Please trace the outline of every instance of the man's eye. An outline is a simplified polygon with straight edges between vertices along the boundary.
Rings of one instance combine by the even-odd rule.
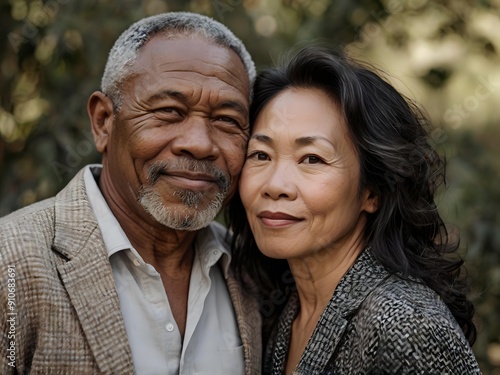
[[[239,122],[233,118],[226,116],[220,116],[216,118],[215,121],[218,121],[226,123],[237,126],[240,126]]]
[[[162,113],[176,115],[180,115],[180,110],[179,112],[176,108],[170,107],[165,107],[157,110],[157,111]]]

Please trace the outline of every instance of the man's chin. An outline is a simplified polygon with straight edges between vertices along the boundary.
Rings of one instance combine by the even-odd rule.
[[[139,197],[139,202],[144,209],[152,216],[155,221],[169,228],[180,230],[186,230],[193,231],[198,230],[207,226],[213,221],[222,207],[223,197],[219,195],[211,201],[207,201],[206,195],[200,200],[198,194],[185,194],[178,196],[179,202],[164,202],[156,191],[152,190],[144,190]]]

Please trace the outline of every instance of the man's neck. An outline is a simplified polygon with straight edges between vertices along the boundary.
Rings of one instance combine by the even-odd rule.
[[[129,206],[117,192],[113,191],[113,187],[109,180],[109,176],[105,173],[102,173],[98,182],[99,187],[107,203],[118,222],[134,248],[139,254],[145,262],[151,264],[161,274],[165,273],[172,276],[179,273],[180,270],[190,270],[194,255],[193,242],[197,231],[187,231],[171,229],[157,222],[145,212],[136,212],[140,209],[135,210]]]

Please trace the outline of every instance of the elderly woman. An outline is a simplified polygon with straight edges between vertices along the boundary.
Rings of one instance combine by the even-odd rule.
[[[258,284],[265,319],[264,336],[268,338],[263,374],[480,374],[471,347],[477,333],[472,318],[475,310],[465,294],[465,284],[461,278],[462,260],[455,253],[459,242],[448,233],[434,202],[435,189],[444,179],[444,162],[432,147],[428,123],[420,112],[379,75],[336,52],[310,47],[300,51],[283,66],[265,71],[257,77],[251,116],[252,130],[238,195],[231,203],[228,220],[233,230],[233,264],[238,274],[249,273]]]

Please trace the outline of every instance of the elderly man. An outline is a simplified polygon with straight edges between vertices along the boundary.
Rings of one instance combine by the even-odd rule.
[[[243,162],[248,133],[248,112],[251,83],[255,75],[254,65],[244,46],[226,27],[206,17],[189,13],[166,13],[141,20],[124,32],[111,50],[102,80],[102,90],[92,94],[87,104],[96,148],[102,155],[102,165],[87,166],[55,197],[14,212],[0,221],[1,330],[0,335],[1,373],[106,374],[260,374],[260,319],[256,301],[244,293],[230,273],[230,260],[225,228],[211,221],[234,192]]]

